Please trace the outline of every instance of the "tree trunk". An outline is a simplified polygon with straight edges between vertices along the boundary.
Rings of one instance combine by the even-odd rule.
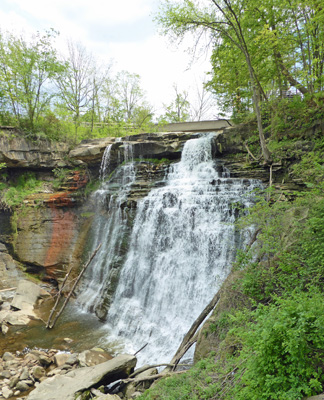
[[[275,52],[275,57],[277,58],[278,62],[278,64],[284,77],[286,78],[290,85],[295,87],[298,90],[304,95],[308,94],[309,92],[309,90],[305,87],[292,76],[284,64],[282,60],[281,53],[278,51]]]
[[[245,53],[245,56],[247,63],[252,86],[253,96],[253,100],[254,108],[256,113],[258,129],[260,142],[262,153],[264,159],[266,164],[271,164],[272,160],[271,159],[271,153],[267,147],[263,131],[262,122],[260,104],[260,94],[257,86],[255,80],[253,68],[248,54]]]

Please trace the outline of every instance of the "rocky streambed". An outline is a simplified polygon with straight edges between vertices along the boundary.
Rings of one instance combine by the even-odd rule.
[[[44,300],[50,298],[51,294],[37,285],[27,280],[21,280],[17,288],[2,292],[0,318],[2,333],[2,356],[0,360],[0,398],[9,399],[13,398],[33,400],[53,399],[63,400],[79,398],[79,400],[96,399],[123,399],[134,398],[140,394],[139,388],[133,385],[124,386],[122,392],[118,385],[116,391],[120,394],[112,395],[108,394],[110,384],[121,379],[125,379],[133,372],[137,361],[135,356],[119,354],[113,358],[111,354],[103,349],[98,347],[77,352],[73,350],[76,340],[67,337],[61,340],[61,349],[54,348],[48,349],[33,347],[20,348],[23,342],[21,329],[31,329],[30,324],[38,322],[37,330],[43,333],[44,337],[63,334],[60,330],[45,331],[44,324],[42,320],[39,306]],[[83,346],[88,343],[87,338],[82,336],[78,329],[79,341],[84,341]],[[15,345],[19,350],[8,351],[9,347],[13,349]],[[158,371],[150,369],[146,374]],[[43,330],[39,327],[43,323]],[[36,336],[33,342],[37,342]]]
[[[119,355],[113,358],[99,347],[79,353],[61,352],[55,349],[44,350],[36,349],[31,350],[27,349],[23,352],[12,353],[6,351],[0,360],[0,398],[8,399],[15,398],[33,400],[43,400],[94,399],[101,400],[135,398],[140,395],[141,386],[137,387],[133,386],[121,389],[117,386],[115,390],[118,394],[113,395],[108,393],[113,382],[127,378],[134,370],[136,363],[136,357],[131,355]],[[153,371],[146,371],[146,375]]]

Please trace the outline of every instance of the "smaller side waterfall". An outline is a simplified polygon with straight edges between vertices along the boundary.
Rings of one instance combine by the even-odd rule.
[[[91,240],[90,246],[93,250],[100,242],[102,246],[95,258],[93,262],[96,268],[89,268],[86,272],[83,282],[83,286],[78,297],[78,304],[84,310],[95,312],[100,319],[104,319],[110,304],[111,298],[115,291],[119,276],[120,268],[124,258],[127,246],[127,239],[130,232],[127,220],[123,205],[127,200],[128,194],[135,179],[136,175],[135,165],[132,161],[132,152],[131,145],[127,144],[124,148],[124,158],[129,162],[116,170],[111,179],[107,182],[105,179],[109,168],[111,149],[112,145],[108,145],[104,153],[100,169],[101,186],[92,196],[92,200],[95,214],[90,236]]]
[[[99,172],[99,176],[102,181],[104,181],[106,177],[107,171],[109,170],[110,158],[111,150],[112,148],[112,144],[109,144],[106,148],[103,155],[101,164]]]

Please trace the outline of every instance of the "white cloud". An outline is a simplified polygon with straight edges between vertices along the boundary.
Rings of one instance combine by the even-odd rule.
[[[53,0],[49,1],[39,0],[11,0],[11,2],[28,14],[33,15],[33,17],[55,22],[55,20],[68,18],[69,20],[90,21],[97,22],[104,21],[110,25],[116,25],[122,22],[127,22],[135,20],[148,15],[152,8],[149,0],[87,0],[71,0],[67,2],[66,0]]]
[[[169,48],[164,38],[154,35],[149,38],[145,41],[137,44],[131,43],[114,43],[109,46],[109,53],[117,62],[117,68],[139,73],[142,79],[142,84],[148,95],[149,100],[155,106],[157,111],[162,112],[162,103],[169,104],[173,99],[175,94],[173,88],[173,84],[176,83],[179,89],[188,91],[192,93],[196,88],[196,82],[200,81],[209,68],[209,63],[204,59],[199,60],[190,66],[191,60],[191,56],[184,52],[185,46],[178,50]]]
[[[159,36],[155,33],[156,29],[151,20],[151,15],[157,7],[159,0],[72,0],[53,0],[49,1],[39,0],[4,0],[3,6],[0,3],[0,14],[2,29],[31,32],[53,28],[59,31],[60,35],[56,42],[60,52],[65,52],[67,39],[81,42],[94,56],[108,64],[112,58],[115,62],[115,69],[138,73],[141,77],[143,87],[147,94],[148,100],[155,108],[158,113],[162,112],[162,103],[169,104],[174,96],[173,84],[177,83],[179,90],[195,91],[196,81],[201,80],[209,65],[208,61],[203,59],[189,66],[191,59],[183,50],[191,44],[190,39],[178,50],[170,49],[165,38]]]
[[[4,31],[15,31],[19,32],[23,31],[30,32],[35,32],[35,31],[25,18],[21,16],[14,11],[9,11],[11,12],[6,13],[1,10],[0,9],[1,30]]]

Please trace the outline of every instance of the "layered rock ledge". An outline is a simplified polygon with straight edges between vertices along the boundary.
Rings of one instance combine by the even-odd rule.
[[[66,156],[69,150],[69,145],[65,143],[50,142],[52,141],[42,139],[37,141],[29,140],[19,136],[19,132],[14,134],[0,136],[0,163],[6,163],[8,168],[22,168],[37,169],[39,168],[48,170],[58,167],[66,167],[70,165],[66,160]]]

